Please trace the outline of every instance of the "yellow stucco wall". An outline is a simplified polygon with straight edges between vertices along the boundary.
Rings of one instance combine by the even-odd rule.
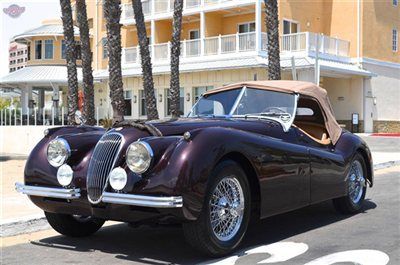
[[[283,19],[287,19],[294,20],[300,23],[300,31],[306,31],[317,32],[321,33],[328,34],[329,25],[331,18],[331,14],[330,12],[332,3],[330,1],[322,0],[318,1],[312,0],[301,1],[295,0],[280,0],[279,3],[279,7],[280,33],[283,34]]]
[[[283,33],[283,18],[299,22],[301,31],[315,32],[350,41],[350,56],[355,57],[357,53],[357,1],[329,0],[307,0],[303,1],[293,0],[279,0],[279,8],[280,32]],[[390,62],[400,62],[400,52],[392,52],[391,47],[392,29],[396,27],[400,34],[400,7],[393,6],[391,1],[361,1],[361,44],[360,51],[362,56]],[[231,15],[226,16],[229,12],[222,10],[205,13],[205,37],[237,33],[237,24],[255,20],[255,13],[233,15],[239,7],[232,7]],[[95,60],[94,65],[95,69],[106,69],[108,61],[102,59],[101,38],[106,36],[105,23],[102,13],[102,5],[92,1],[87,1],[89,17],[98,18],[93,27],[96,31],[94,43],[97,49],[94,53]],[[156,21],[155,43],[163,43],[169,41],[171,37],[172,18]],[[137,46],[137,37],[134,30],[135,25],[123,26],[122,33],[122,47]],[[182,39],[189,39],[189,30],[200,29],[200,21],[193,21],[189,23],[183,23],[182,34]],[[262,31],[265,31],[265,15],[262,11]],[[254,9],[254,4],[249,4],[246,9]],[[150,36],[150,24],[148,21],[148,36]],[[129,0],[122,0],[122,3],[129,3]],[[199,14],[195,14],[195,19],[199,19]]]
[[[196,22],[183,23],[182,25],[181,38],[182,40],[187,39],[189,39],[189,32],[192,30],[196,30],[196,29],[200,30],[200,22],[198,21],[194,21]]]
[[[255,21],[255,17],[254,13],[250,13],[252,14],[247,14],[235,16],[224,17],[222,21],[222,30],[221,34],[223,35],[234,34],[239,31],[238,30],[238,24],[248,22],[253,22]]]
[[[160,21],[155,21],[155,27],[156,29],[154,34],[155,36],[155,43],[165,43],[171,40],[172,32],[172,20],[158,20]]]
[[[217,12],[209,12],[211,13],[206,13],[205,18],[205,37],[207,37],[218,36],[220,33],[221,35],[223,25],[222,24],[223,18],[222,14],[221,14]]]
[[[363,1],[362,6],[363,13],[362,34],[362,56],[381,60],[400,63],[400,21],[400,5],[394,6],[391,1]],[[398,34],[398,52],[392,52],[392,30],[397,28]]]

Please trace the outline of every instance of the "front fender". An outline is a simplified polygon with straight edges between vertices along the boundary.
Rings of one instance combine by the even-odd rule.
[[[257,174],[259,167],[256,162],[260,152],[258,143],[261,139],[272,144],[276,139],[269,137],[234,129],[218,127],[209,127],[211,128],[197,129],[189,132],[192,134],[189,140],[181,138],[172,145],[168,147],[156,167],[149,176],[149,182],[145,188],[152,189],[163,187],[169,190],[172,195],[182,195],[184,202],[184,213],[186,218],[190,220],[195,220],[201,212],[209,181],[209,177],[216,164],[228,154],[235,152],[240,153],[250,161]]]

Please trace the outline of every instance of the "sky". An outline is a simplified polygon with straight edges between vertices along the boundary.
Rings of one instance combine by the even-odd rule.
[[[48,19],[58,19],[61,17],[61,13],[59,4],[59,0],[13,0],[15,1],[7,0],[0,0],[0,9],[1,14],[0,25],[0,76],[8,75],[8,64],[9,58],[8,51],[10,39],[14,36],[32,28],[40,26],[42,21]],[[9,7],[11,4],[15,4],[21,7],[25,7],[25,12],[15,19],[4,13],[4,9]]]

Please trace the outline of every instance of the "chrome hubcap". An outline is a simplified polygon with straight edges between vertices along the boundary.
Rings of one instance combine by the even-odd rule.
[[[213,191],[210,202],[210,217],[211,225],[214,235],[221,241],[227,241],[233,238],[237,233],[240,228],[243,219],[244,209],[244,196],[242,188],[238,180],[233,176],[228,176],[221,180]]]
[[[363,169],[361,163],[357,160],[352,163],[351,168],[349,174],[349,194],[350,198],[354,204],[358,204],[361,199],[364,191],[364,187],[366,186],[366,181],[363,173]]]

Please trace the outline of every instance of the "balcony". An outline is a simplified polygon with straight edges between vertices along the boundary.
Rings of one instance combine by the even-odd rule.
[[[183,13],[194,11],[197,8],[203,8],[206,10],[211,10],[225,6],[238,6],[256,2],[253,0],[184,0]],[[166,14],[172,15],[174,3],[174,0],[142,0],[143,15],[145,16],[156,15],[154,16]],[[133,11],[132,4],[122,4],[121,22],[127,24],[134,23],[134,15]]]
[[[203,39],[185,40],[181,42],[181,58],[189,60],[192,58],[197,58],[201,56],[229,56],[233,54],[242,54],[250,52],[256,53],[256,32],[251,32],[249,33],[240,33],[228,35],[221,35],[213,37],[208,37]],[[150,45],[150,50],[153,63],[164,62],[169,62],[170,56],[170,42],[158,44]],[[122,61],[124,65],[135,64],[140,64],[140,58],[139,49],[137,45],[136,47],[123,48]],[[266,52],[267,42],[266,33],[262,33],[262,40],[261,51]]]
[[[266,57],[267,53],[267,37],[266,33],[261,33],[261,37],[259,51],[257,51],[256,36],[254,31],[249,33],[240,33],[228,35],[221,35],[202,39],[188,40],[181,41],[181,55],[182,61],[193,61],[202,58],[217,59],[248,56],[257,56]],[[297,53],[315,54],[318,50],[320,57],[337,58],[349,57],[349,42],[344,40],[309,32],[300,32],[302,33],[288,34],[280,37],[280,41],[281,57],[292,56]],[[170,59],[170,42],[150,45],[150,50],[152,58],[153,64],[161,64],[169,63]],[[122,59],[124,67],[129,67],[140,63],[139,47],[123,48]],[[317,43],[317,36],[318,38],[318,46]]]

